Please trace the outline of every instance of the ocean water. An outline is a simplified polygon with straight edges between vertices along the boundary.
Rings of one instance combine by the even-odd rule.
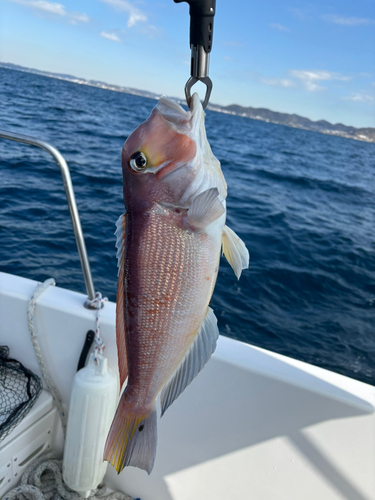
[[[250,267],[238,281],[223,258],[212,302],[222,334],[326,368],[375,385],[375,145],[208,111],[206,118],[207,133],[213,152],[221,162],[228,185],[228,224],[245,242],[250,252]],[[124,140],[147,117],[155,104],[154,100],[26,73],[0,68],[0,128],[42,138],[59,149],[69,164],[96,290],[115,301],[117,274],[114,230],[116,220],[123,211],[120,153]],[[85,292],[84,284],[59,170],[48,154],[38,149],[0,139],[0,270],[39,280],[53,276],[59,286]]]

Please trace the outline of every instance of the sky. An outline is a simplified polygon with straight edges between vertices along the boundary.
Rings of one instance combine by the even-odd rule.
[[[243,106],[262,107],[281,112],[298,114],[314,120],[324,119],[332,123],[341,123],[358,127],[375,127],[375,0],[318,0],[314,2],[269,0],[217,0],[209,74],[214,84],[210,102],[223,105],[238,104]],[[187,2],[177,4],[170,0],[60,0],[0,0],[0,62],[12,63],[41,70],[61,73],[183,98],[185,84],[190,75],[189,8]],[[203,98],[205,87],[199,83],[192,90],[197,89]]]

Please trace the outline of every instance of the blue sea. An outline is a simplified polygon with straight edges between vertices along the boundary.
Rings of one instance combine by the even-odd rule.
[[[207,111],[206,120],[207,135],[213,151],[221,163],[228,186],[228,224],[245,241],[250,253],[250,266],[238,282],[226,261],[222,260],[212,304],[218,318],[220,331],[224,335],[311,363],[375,385],[375,144],[356,141],[215,112]],[[120,154],[125,139],[149,114],[156,102],[150,99],[23,72],[0,68],[0,128],[41,138],[58,148],[69,164],[96,290],[115,301],[117,274],[114,230],[116,220],[123,212]],[[59,170],[48,154],[39,149],[0,139],[0,270],[38,280],[54,277],[59,286],[85,293],[84,284]]]

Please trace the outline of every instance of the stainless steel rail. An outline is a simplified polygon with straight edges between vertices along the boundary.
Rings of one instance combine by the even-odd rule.
[[[11,132],[0,130],[0,138],[6,139],[25,144],[36,146],[48,152],[54,159],[58,165],[62,176],[63,184],[71,218],[82,269],[88,297],[91,300],[95,298],[95,292],[84,239],[81,226],[72,183],[69,169],[65,160],[59,151],[49,144],[41,140],[31,137]]]

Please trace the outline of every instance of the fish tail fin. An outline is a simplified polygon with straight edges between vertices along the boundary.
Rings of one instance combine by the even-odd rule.
[[[127,400],[125,391],[122,396],[109,432],[106,443],[104,453],[104,460],[108,461],[116,470],[118,474],[127,466],[132,466],[140,468],[146,471],[150,474],[153,468],[155,459],[157,440],[157,414],[155,406],[147,415],[141,415],[133,411]]]

